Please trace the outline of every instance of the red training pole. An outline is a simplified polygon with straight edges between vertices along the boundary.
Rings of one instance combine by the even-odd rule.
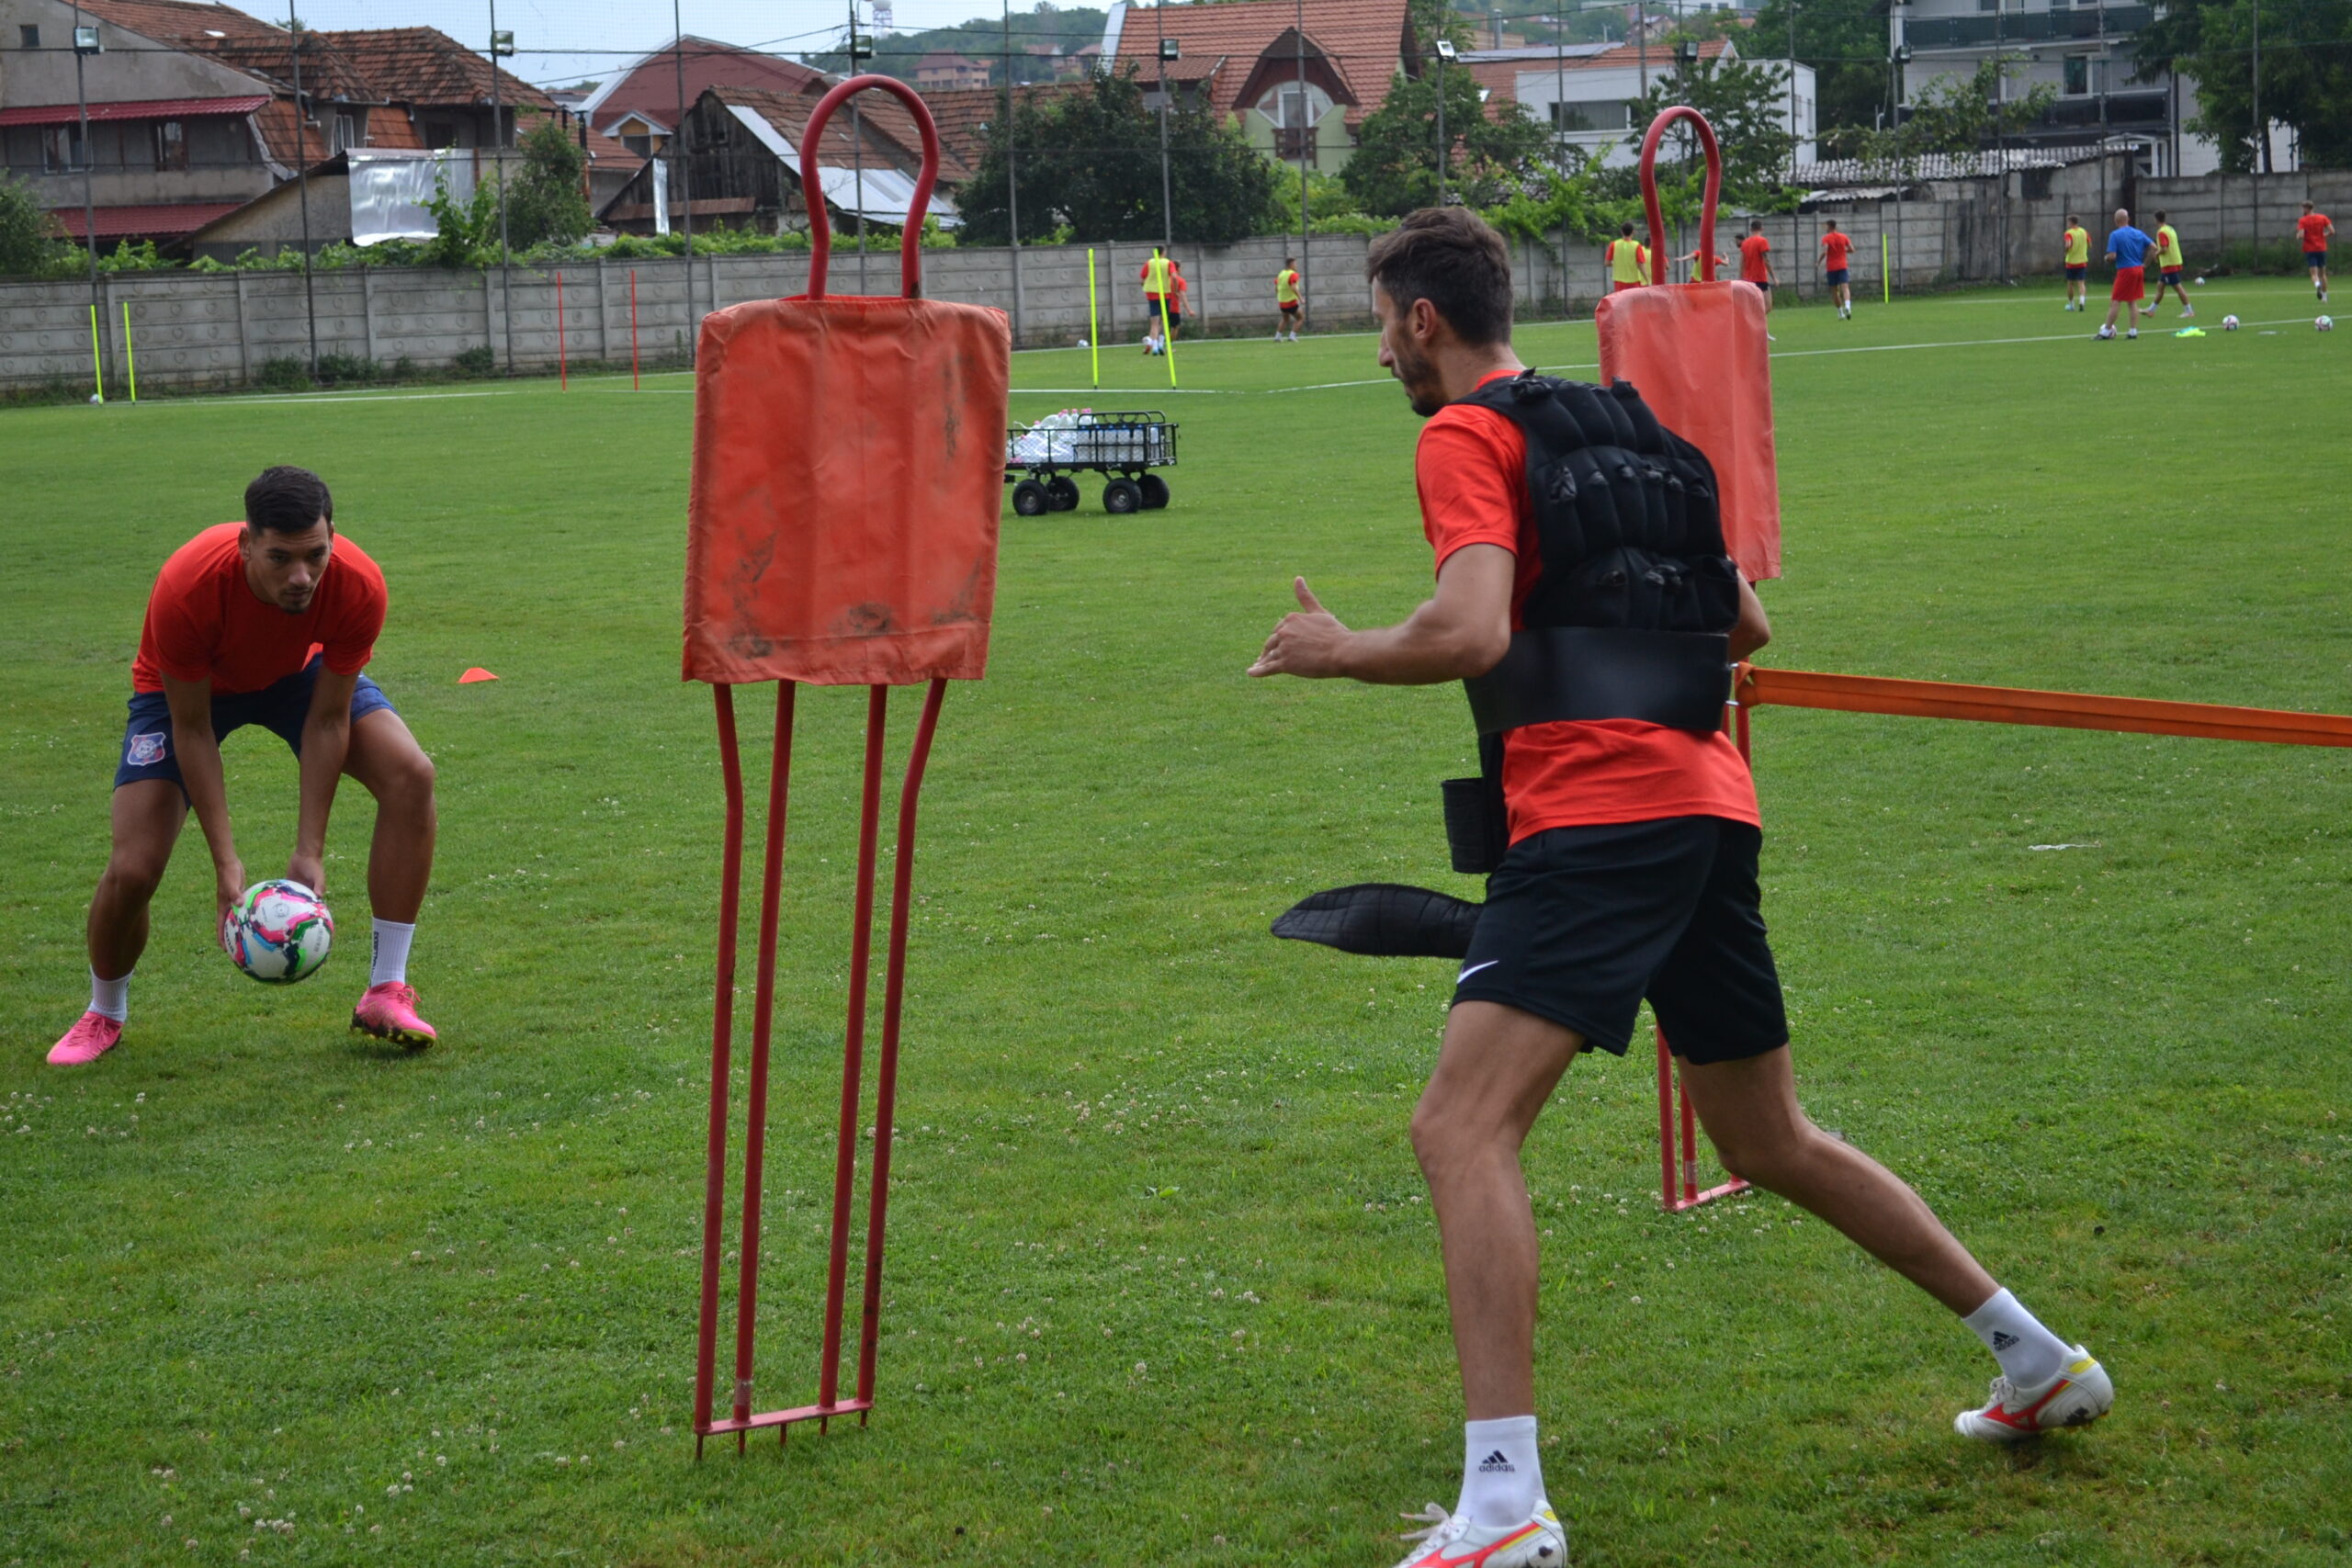
[[[629,276],[631,358],[632,356],[632,390],[639,389],[639,362],[638,316],[637,269],[631,268]]]
[[[919,795],[946,684],[944,678],[934,678],[930,683],[908,763],[899,807],[898,840],[886,967],[883,1031],[877,1074],[876,1145],[870,1176],[869,1210],[856,1399],[868,1404],[873,1398],[882,1284],[884,1240],[895,1107],[895,1094]]]
[[[568,390],[568,368],[563,298],[563,275],[559,267],[556,277],[557,307],[559,343],[560,390]]]
[[[1657,1089],[1659,1112],[1662,1205],[1670,1211],[1675,1208],[1676,1155],[1673,1122],[1673,1069],[1668,1045],[1660,1029],[1657,1033]]]
[[[755,984],[739,1277],[733,1417],[745,1423],[751,1414],[768,1079],[781,885],[796,682],[778,682],[768,798]],[[748,1433],[738,1429],[739,1453]]]
[[[837,1404],[850,1213],[854,1178],[855,1125],[861,1093],[865,1021],[869,976],[880,788],[888,686],[870,687],[846,1031],[819,1404],[820,1410]]]
[[[694,1416],[697,1435],[697,1458],[712,1415],[718,1300],[725,1178],[724,1156],[730,1065],[732,1017],[743,819],[742,781],[730,686],[713,685],[726,800],[712,1046],[712,1073],[708,1117],[706,1201]]]

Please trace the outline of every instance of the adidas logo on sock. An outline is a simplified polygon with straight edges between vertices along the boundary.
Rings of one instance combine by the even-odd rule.
[[[1500,1450],[1495,1450],[1478,1465],[1480,1473],[1515,1473],[1515,1468]]]
[[[1992,1348],[1996,1352],[2006,1351],[2019,1342],[2018,1337],[2005,1331],[1996,1330],[1992,1337]]]

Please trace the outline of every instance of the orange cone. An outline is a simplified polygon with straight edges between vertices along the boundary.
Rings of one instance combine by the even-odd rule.
[[[458,683],[464,684],[495,681],[499,679],[495,674],[481,667],[469,667],[459,676]]]

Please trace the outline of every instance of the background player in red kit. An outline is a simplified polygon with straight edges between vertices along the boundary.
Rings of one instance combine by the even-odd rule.
[[[433,766],[377,684],[364,674],[389,605],[382,574],[366,553],[334,531],[332,494],[313,472],[282,466],[265,471],[245,491],[245,522],[206,528],[167,559],[152,591],[131,681],[134,689],[112,797],[112,852],[94,896],[87,926],[92,989],[90,1008],[49,1054],[52,1065],[87,1064],[117,1043],[123,1032],[130,976],[149,938],[149,907],[187,817],[193,809],[211,853],[215,881],[214,933],[247,883],[227,803],[219,742],[239,727],[260,724],[284,739],[300,759],[300,811],[287,876],[323,895],[325,833],[340,775],[356,777],[379,803],[368,881],[374,917],[371,982],[353,1014],[353,1028],[405,1044],[430,1044],[436,1033],[419,1015],[404,968],[431,866],[436,827]]]
[[[1820,259],[1840,319],[1850,319],[1852,311],[1849,263],[1853,243],[1851,237],[1839,230],[1835,220],[1831,219],[1820,241]]]

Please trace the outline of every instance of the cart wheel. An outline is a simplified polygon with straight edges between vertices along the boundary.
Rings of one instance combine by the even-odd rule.
[[[1128,514],[1138,511],[1144,504],[1143,492],[1135,481],[1124,479],[1114,479],[1104,488],[1102,499],[1105,513],[1116,514]]]
[[[1146,473],[1136,481],[1140,493],[1142,504],[1146,509],[1159,509],[1166,507],[1170,499],[1170,491],[1166,481],[1157,475]]]
[[[1065,475],[1057,475],[1046,480],[1046,489],[1052,511],[1074,511],[1080,503],[1080,493],[1074,480]]]
[[[1019,515],[1030,517],[1041,515],[1051,508],[1051,499],[1046,486],[1035,479],[1024,479],[1015,485],[1012,496],[1012,507]]]

